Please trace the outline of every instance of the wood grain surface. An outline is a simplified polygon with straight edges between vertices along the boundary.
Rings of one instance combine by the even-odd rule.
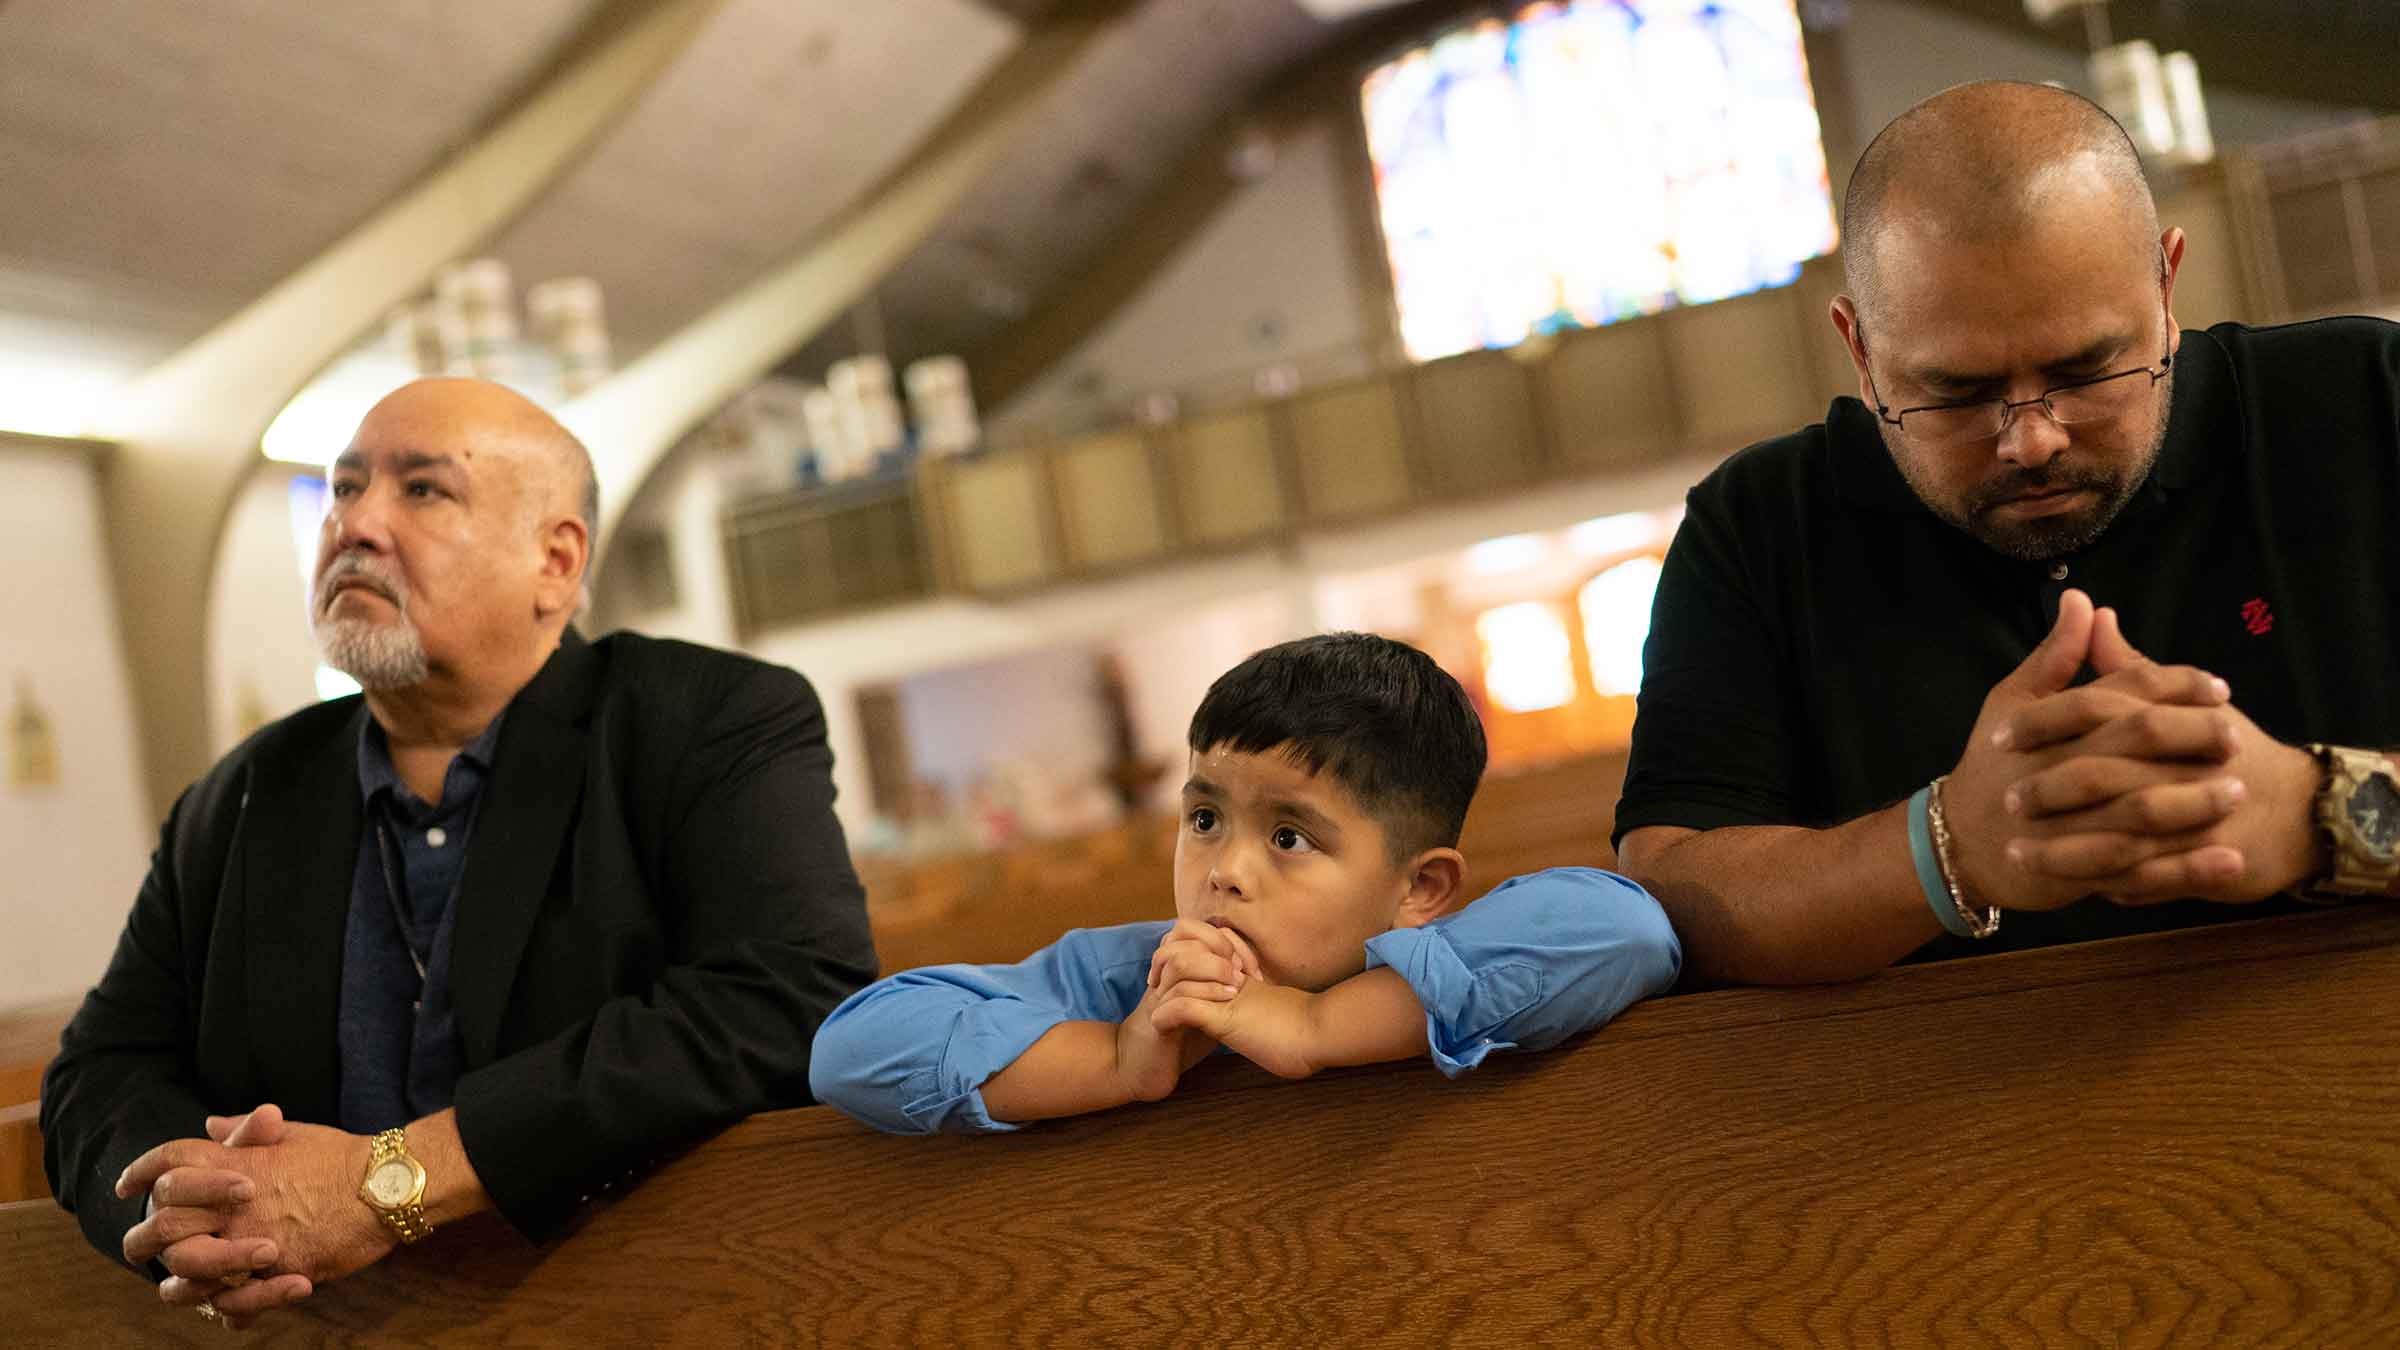
[[[2400,908],[2361,908],[1903,970],[1838,989],[1721,992],[1653,1002],[1560,1052],[1508,1059],[1453,1084],[1413,1064],[1280,1084],[1246,1065],[1210,1063],[1169,1102],[992,1138],[889,1139],[819,1109],[759,1117],[665,1168],[545,1252],[492,1225],[462,1225],[252,1332],[257,1344],[766,1345],[2392,1345],[2400,1340],[2400,1036]],[[0,1206],[0,1263],[13,1293],[2,1340],[35,1345],[214,1344],[225,1339],[86,1248],[67,1217],[43,1205]]]

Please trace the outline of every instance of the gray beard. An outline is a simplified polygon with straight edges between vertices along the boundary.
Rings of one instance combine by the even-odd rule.
[[[391,624],[378,624],[356,619],[319,618],[311,627],[325,664],[354,678],[364,690],[377,691],[408,687],[422,682],[429,673],[428,658],[420,635],[404,616]]]

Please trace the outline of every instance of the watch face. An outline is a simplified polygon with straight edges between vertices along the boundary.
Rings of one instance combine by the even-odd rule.
[[[396,1208],[406,1203],[416,1189],[415,1172],[405,1161],[395,1159],[384,1163],[373,1170],[367,1178],[366,1188],[370,1196],[377,1204],[386,1208]]]
[[[2396,843],[2400,843],[2400,790],[2396,790],[2391,778],[2383,774],[2374,774],[2366,778],[2349,798],[2346,809],[2349,820],[2367,846],[2376,853],[2388,857],[2394,853]]]

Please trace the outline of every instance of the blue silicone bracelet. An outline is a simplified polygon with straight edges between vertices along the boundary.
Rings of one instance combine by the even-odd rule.
[[[1929,817],[1930,785],[1919,790],[1910,798],[1908,812],[1908,831],[1911,853],[1924,897],[1944,929],[1960,937],[1975,936],[1953,899],[1942,873],[1931,836]]]

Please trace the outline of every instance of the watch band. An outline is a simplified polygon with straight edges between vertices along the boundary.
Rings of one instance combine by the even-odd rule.
[[[391,1128],[374,1135],[366,1174],[370,1177],[384,1164],[397,1160],[407,1162],[418,1174],[417,1194],[396,1207],[387,1208],[367,1196],[369,1206],[403,1244],[411,1244],[431,1235],[435,1228],[426,1218],[423,1206],[423,1169],[408,1150],[402,1128]]]
[[[2353,798],[2372,784],[2392,795],[2400,794],[2400,776],[2383,753],[2319,743],[2306,746],[2324,769],[2325,779],[2313,802],[2313,824],[2328,861],[2327,871],[2309,881],[2302,894],[2329,900],[2365,896],[2400,897],[2400,855],[2387,847],[2379,848],[2363,836],[2352,817]]]

